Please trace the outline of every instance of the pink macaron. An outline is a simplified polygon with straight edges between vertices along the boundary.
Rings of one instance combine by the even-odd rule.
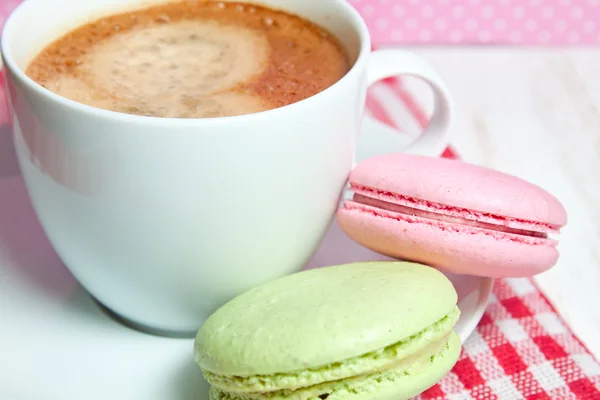
[[[349,180],[354,196],[337,211],[337,221],[347,235],[360,244],[384,255],[424,263],[454,273],[494,277],[518,277],[535,275],[551,268],[558,260],[557,241],[552,237],[567,223],[566,211],[561,203],[544,189],[513,176],[456,160],[400,154],[390,154],[373,157],[359,164],[350,174]]]

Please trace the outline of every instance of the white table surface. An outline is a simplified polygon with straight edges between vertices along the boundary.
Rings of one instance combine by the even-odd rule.
[[[559,198],[567,209],[569,221],[560,236],[560,260],[552,270],[535,278],[541,288],[575,332],[595,356],[600,360],[600,49],[577,49],[493,48],[473,47],[469,48],[416,48],[412,49],[429,60],[445,78],[456,102],[456,115],[452,140],[455,148],[465,160],[497,169],[524,178],[545,188]]]

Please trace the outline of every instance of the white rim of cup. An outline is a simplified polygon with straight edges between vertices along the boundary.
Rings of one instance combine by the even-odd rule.
[[[353,25],[357,31],[361,42],[358,57],[348,72],[338,81],[326,89],[314,95],[294,103],[273,109],[254,113],[234,116],[207,118],[178,118],[143,116],[118,112],[89,106],[61,96],[45,88],[27,76],[23,70],[19,67],[7,50],[9,40],[14,29],[13,24],[19,14],[27,11],[34,6],[35,1],[25,1],[18,5],[8,17],[1,32],[0,43],[0,51],[2,55],[0,59],[0,71],[11,71],[22,84],[27,86],[41,96],[45,96],[67,108],[77,112],[86,113],[91,116],[116,119],[122,122],[147,123],[157,126],[163,125],[171,127],[176,126],[196,126],[203,127],[211,125],[218,125],[232,121],[249,123],[253,121],[271,117],[278,113],[293,111],[302,111],[302,107],[309,107],[311,102],[316,101],[347,81],[361,69],[371,51],[370,35],[365,22],[356,9],[344,0],[332,0],[346,12],[346,17]]]

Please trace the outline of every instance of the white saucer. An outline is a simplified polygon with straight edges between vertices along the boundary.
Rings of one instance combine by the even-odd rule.
[[[208,400],[207,386],[192,359],[192,340],[163,338],[142,333],[124,326],[109,317],[77,283],[55,254],[43,233],[34,213],[18,170],[14,154],[6,149],[12,149],[8,127],[0,125],[0,399],[51,399]],[[451,275],[451,279],[457,288],[462,315],[456,329],[464,342],[481,318],[494,281],[477,277]],[[385,258],[355,244],[334,224],[310,265],[315,267],[346,262]],[[389,128],[366,119],[359,160],[371,154],[384,143],[391,152],[402,147],[407,139],[400,135],[388,135]]]

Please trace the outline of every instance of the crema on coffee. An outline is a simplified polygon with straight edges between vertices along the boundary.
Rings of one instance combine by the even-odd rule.
[[[324,29],[298,16],[252,4],[195,0],[170,3],[105,17],[77,28],[47,46],[35,57],[26,70],[27,75],[42,86],[66,98],[95,107],[124,113],[156,117],[201,118],[231,116],[259,112],[295,103],[326,89],[344,76],[350,68],[348,57],[337,39]]]

